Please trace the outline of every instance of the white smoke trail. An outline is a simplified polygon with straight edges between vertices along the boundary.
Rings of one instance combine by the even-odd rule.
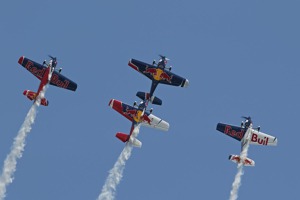
[[[47,87],[48,86],[44,86],[37,99],[30,109],[26,116],[26,117],[21,127],[18,132],[17,136],[14,138],[14,142],[11,148],[11,151],[7,156],[4,162],[2,173],[0,177],[0,200],[4,199],[6,195],[6,189],[9,184],[13,182],[13,177],[15,170],[16,172],[17,159],[21,158],[24,150],[26,137],[31,130],[31,127],[35,120],[36,116],[37,107],[39,107],[40,106],[41,98],[43,98],[45,94]],[[53,73],[49,73],[48,80],[50,80]]]
[[[130,143],[127,143],[116,162],[113,167],[110,171],[100,194],[98,197],[98,200],[112,200],[115,198],[116,188],[117,186],[120,182],[123,176],[123,171],[125,167],[126,161],[130,158],[133,147]],[[132,135],[136,138],[139,132],[140,126],[141,125],[139,125],[134,128]]]
[[[238,164],[237,169],[237,173],[235,177],[234,181],[232,185],[232,189],[230,193],[230,200],[236,200],[238,196],[238,191],[241,184],[241,180],[243,173],[244,175],[243,168],[244,166],[242,162]],[[240,155],[240,159],[243,160],[246,158],[247,158],[249,146],[249,142],[246,142],[245,146],[242,151]],[[249,141],[251,134],[246,134],[248,133],[244,134],[248,136],[248,141]],[[249,128],[248,131],[251,132],[251,128]]]

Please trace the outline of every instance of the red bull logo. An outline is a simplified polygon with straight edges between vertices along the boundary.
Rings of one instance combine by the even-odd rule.
[[[59,87],[64,88],[68,88],[70,82],[67,80],[62,81],[60,80],[58,75],[57,74],[53,74],[51,78],[51,83]]]
[[[252,160],[251,160],[247,158],[245,159],[243,164],[246,165],[252,165]]]
[[[238,156],[231,156],[230,160],[237,162],[235,163],[240,163],[240,157]]]
[[[25,90],[23,93],[24,95],[28,97],[28,99],[32,100],[36,99],[37,94],[36,93],[29,90]]]
[[[225,128],[224,133],[230,136],[235,138],[242,139],[244,135],[244,131],[242,128],[240,132],[237,131],[232,129],[232,127],[228,125],[226,125]]]
[[[142,72],[145,74],[149,73],[154,79],[154,80],[161,81],[159,80],[164,80],[170,83],[171,83],[171,81],[173,77],[171,74],[171,76],[165,72],[164,71],[164,70],[157,68],[150,68],[147,66],[145,71]]]
[[[269,138],[268,137],[260,138],[259,138],[257,134],[253,133],[251,138],[251,142],[253,142],[263,145],[268,145],[268,140]]]
[[[241,163],[242,161],[243,165],[250,166],[254,166],[254,161],[249,158],[245,158],[243,161],[240,157],[240,156],[235,155],[231,155],[230,158],[230,160],[236,163]]]
[[[142,116],[142,111],[140,110],[129,110],[127,107],[126,110],[124,113],[126,115],[130,116],[135,122],[140,123],[144,121],[148,123],[150,126],[151,121],[149,117],[145,114]]]
[[[150,125],[151,125],[151,121],[149,117],[148,116],[144,114],[142,118],[144,122],[145,121],[146,122]]]
[[[137,111],[135,110],[129,110],[128,107],[127,107],[124,113],[125,114],[131,116],[129,117],[134,117],[135,116]]]
[[[44,75],[46,68],[40,69],[39,70],[36,66],[35,68],[34,65],[32,62],[28,61],[25,67],[25,68],[29,71],[34,75],[37,77],[39,77],[41,80]]]

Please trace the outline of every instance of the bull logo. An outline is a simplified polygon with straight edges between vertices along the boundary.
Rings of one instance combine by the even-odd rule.
[[[130,110],[127,108],[129,107],[127,107],[125,112],[123,113],[130,116],[135,122],[139,123],[143,122],[147,122],[150,126],[151,125],[151,121],[149,117],[145,114],[142,116],[142,113],[144,113],[140,110],[133,110],[135,109]]]
[[[149,67],[147,66],[145,71],[143,71],[144,74],[148,74],[147,73],[151,75],[152,76],[154,80],[159,81],[164,80],[170,83],[171,83],[171,81],[173,77],[171,74],[171,76],[165,72],[164,71],[164,70],[157,68]]]

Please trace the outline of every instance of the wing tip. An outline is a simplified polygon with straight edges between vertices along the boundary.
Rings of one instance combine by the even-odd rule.
[[[112,98],[109,102],[109,106],[112,108],[115,100],[113,99]]]
[[[77,83],[74,83],[74,87],[73,91],[75,92],[77,89],[77,85],[78,87]]]
[[[189,80],[187,78],[184,85],[184,87],[188,87],[189,85]]]
[[[21,66],[24,60],[25,56],[21,56],[18,61],[18,62]]]

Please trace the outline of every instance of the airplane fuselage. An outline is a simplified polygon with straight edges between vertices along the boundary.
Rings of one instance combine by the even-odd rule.
[[[43,89],[44,87],[45,86],[50,82],[49,75],[51,68],[50,64],[46,69],[45,73],[44,73],[42,78],[37,92],[37,97]]]

